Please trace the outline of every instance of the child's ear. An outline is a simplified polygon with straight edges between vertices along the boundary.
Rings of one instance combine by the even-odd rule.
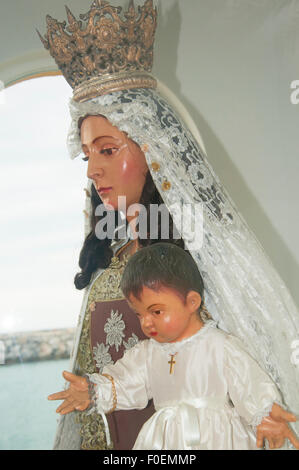
[[[201,296],[198,292],[194,291],[190,291],[187,295],[186,300],[186,302],[192,313],[193,312],[197,310],[198,310],[201,304],[202,300]]]

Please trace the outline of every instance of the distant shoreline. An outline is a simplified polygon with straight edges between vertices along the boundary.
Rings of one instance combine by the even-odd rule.
[[[64,329],[46,330],[38,331],[20,332],[12,334],[6,334],[0,335],[0,365],[6,365],[27,362],[40,361],[58,359],[66,359],[70,357],[74,339],[75,328],[68,328]]]

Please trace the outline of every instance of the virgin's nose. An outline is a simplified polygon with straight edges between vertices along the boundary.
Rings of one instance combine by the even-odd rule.
[[[102,167],[99,163],[99,159],[96,160],[91,157],[89,157],[88,163],[87,176],[88,178],[94,180],[95,182],[98,178],[102,178],[104,174],[104,171]]]

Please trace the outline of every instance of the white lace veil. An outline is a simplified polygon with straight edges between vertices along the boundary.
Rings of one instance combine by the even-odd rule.
[[[181,232],[186,245],[196,262],[203,277],[205,285],[205,302],[209,311],[220,327],[240,338],[248,352],[254,357],[276,384],[282,395],[284,405],[292,412],[299,415],[298,391],[299,387],[299,366],[292,361],[295,341],[299,339],[299,315],[295,305],[287,289],[273,267],[259,243],[239,213],[208,162],[200,136],[194,128],[192,134],[187,126],[194,126],[187,116],[184,123],[159,92],[152,90],[137,89],[116,92],[93,99],[83,103],[70,102],[72,122],[68,138],[68,146],[72,159],[81,153],[78,119],[87,114],[104,114],[110,122],[126,133],[143,149],[155,184],[172,216],[176,226],[180,227],[180,216],[178,208],[188,204],[202,204],[203,212],[203,245],[200,247],[200,236],[198,236],[198,246],[188,239],[188,234],[183,225]],[[298,421],[293,427],[299,435]],[[191,217],[198,217],[197,213],[191,211]]]

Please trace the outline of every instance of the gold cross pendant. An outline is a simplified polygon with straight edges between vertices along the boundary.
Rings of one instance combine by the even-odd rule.
[[[167,364],[170,364],[170,369],[169,373],[172,374],[173,372],[174,365],[176,364],[176,360],[175,362],[174,357],[175,357],[177,353],[173,355],[169,355],[171,356],[171,360],[167,362],[169,363]]]

